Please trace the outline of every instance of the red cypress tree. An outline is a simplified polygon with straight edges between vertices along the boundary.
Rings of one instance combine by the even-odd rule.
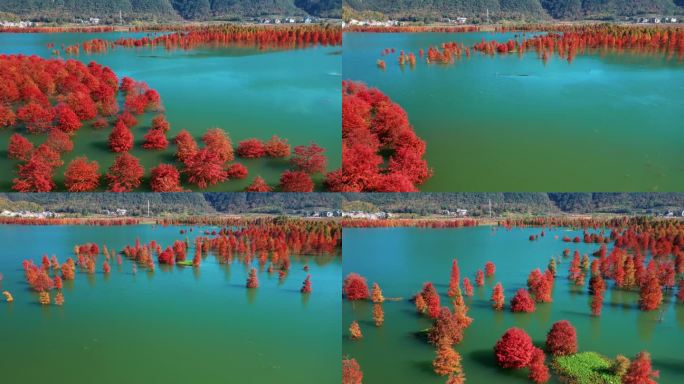
[[[5,105],[0,102],[0,128],[8,127],[13,126],[16,122],[16,116],[12,109]]]
[[[109,146],[112,151],[117,153],[129,151],[133,146],[134,142],[134,138],[132,133],[128,127],[122,122],[117,122],[114,127],[109,137]]]
[[[592,296],[590,304],[592,315],[596,316],[600,316],[602,310],[603,302],[603,291],[599,291],[592,295]]]
[[[381,304],[374,304],[373,307],[373,319],[376,326],[377,327],[381,327],[384,321],[384,312]]]
[[[120,114],[117,117],[115,124],[123,123],[126,127],[131,128],[132,128],[139,123],[138,122],[134,115],[127,111],[125,111]]]
[[[302,171],[285,171],[280,178],[280,187],[283,192],[313,192],[314,184],[310,176],[306,173]]]
[[[151,170],[150,175],[150,186],[153,192],[182,192],[183,190],[180,184],[180,174],[175,166],[167,164],[161,164]]]
[[[213,128],[215,129],[210,129],[203,135],[202,140],[205,144],[207,148],[216,153],[223,162],[230,162],[234,160],[233,148],[230,138],[226,132],[219,128]]]
[[[495,357],[498,365],[503,368],[515,368],[517,369],[527,367],[530,363],[535,348],[529,335],[522,329],[513,327],[507,330],[494,347]]]
[[[562,320],[554,323],[547,335],[546,342],[546,348],[548,352],[555,356],[561,356],[574,354],[578,351],[576,330],[569,321]]]
[[[486,277],[492,277],[495,273],[496,268],[494,263],[490,261],[487,261],[485,265],[485,273]]]
[[[207,188],[208,186],[217,184],[226,180],[228,176],[224,166],[225,162],[221,155],[207,147],[200,150],[185,162],[185,172],[188,176],[188,182],[196,185],[202,189]]]
[[[463,279],[463,284],[465,295],[466,296],[470,297],[473,296],[473,287],[468,278],[467,277]]]
[[[255,268],[251,268],[247,281],[246,286],[248,288],[258,288],[259,285],[257,276],[257,272]]]
[[[310,278],[310,274],[307,274],[307,276],[304,281],[301,289],[301,293],[306,294],[310,294],[312,291]]]
[[[342,384],[362,384],[363,374],[361,370],[359,365],[355,359],[348,359],[346,358],[342,360]]]
[[[456,294],[459,288],[460,272],[457,259],[454,259],[452,262],[448,292],[448,297],[454,297]]]
[[[535,311],[535,303],[529,293],[526,289],[519,289],[511,300],[511,312],[518,312],[529,313]]]
[[[160,114],[154,117],[151,122],[151,130],[159,130],[164,133],[168,132],[170,128],[170,123],[166,120],[165,116]]]
[[[103,273],[105,274],[109,274],[111,270],[111,268],[108,262],[106,261],[104,261],[103,264]]]
[[[264,144],[264,149],[268,157],[275,158],[285,158],[289,156],[291,151],[290,145],[288,143],[287,139],[282,139],[274,135]]]
[[[476,281],[476,286],[481,287],[484,285],[484,272],[481,270],[477,270],[476,272],[476,276],[475,283]]]
[[[227,175],[229,179],[243,179],[247,177],[248,175],[248,170],[243,164],[237,163],[232,163],[227,169]]]
[[[30,158],[34,148],[33,144],[23,136],[17,133],[13,133],[9,140],[8,149],[8,157],[11,159],[26,161]]]
[[[659,372],[652,369],[650,353],[642,350],[630,364],[626,374],[622,378],[622,384],[657,384],[656,380],[659,376]]]
[[[198,146],[196,142],[190,133],[186,130],[181,130],[178,134],[173,140],[177,148],[176,157],[179,161],[184,163],[191,158],[196,154],[198,150]]]
[[[263,142],[255,138],[251,138],[240,142],[238,146],[236,151],[238,156],[244,158],[259,158],[263,157],[266,153],[265,147]]]
[[[294,154],[291,160],[291,163],[294,169],[300,171],[305,172],[308,174],[313,174],[325,172],[327,165],[327,157],[323,154],[326,150],[314,143],[312,143],[308,146],[298,146],[294,148]]]
[[[531,359],[529,367],[529,379],[533,382],[538,384],[542,384],[547,383],[550,379],[550,374],[548,368],[545,364],[545,355],[543,351],[538,348],[534,348]]]
[[[49,106],[44,106],[34,102],[29,102],[29,103],[19,108],[16,115],[18,119],[22,122],[30,133],[42,133],[46,132],[51,128],[54,115],[53,109]]]
[[[436,351],[437,356],[433,361],[433,368],[435,373],[441,376],[452,375],[459,376],[463,375],[461,364],[461,357],[459,353],[455,351],[451,345],[447,344],[440,344]]]
[[[144,169],[137,158],[126,152],[117,156],[117,157],[114,163],[109,169],[106,177],[109,186],[109,190],[113,192],[129,192],[139,187],[144,173]]]
[[[256,176],[252,183],[244,190],[247,192],[271,192],[272,188],[267,185],[264,179],[260,176]]]
[[[60,129],[52,128],[49,132],[45,144],[51,148],[55,151],[59,153],[69,152],[73,150],[73,143],[69,135]]]
[[[440,297],[434,285],[430,282],[426,282],[423,287],[421,294],[427,306],[427,310],[430,317],[435,318],[439,315],[440,311]],[[460,294],[460,289],[458,293]]]
[[[357,300],[364,300],[369,298],[369,292],[367,284],[366,279],[359,275],[355,273],[349,273],[345,278],[343,283],[343,287],[342,291],[348,300],[354,301]]]
[[[75,158],[69,164],[65,172],[65,186],[69,192],[84,192],[96,190],[100,182],[99,165],[96,161],[89,162],[85,156]]]
[[[145,141],[142,146],[144,149],[153,150],[162,150],[168,147],[169,143],[166,137],[165,131],[158,129],[152,128],[144,137]]]
[[[362,338],[363,336],[361,329],[357,321],[353,321],[349,327],[350,337],[353,340],[358,340]]]
[[[434,318],[433,325],[428,332],[428,341],[437,346],[445,344],[450,346],[460,343],[463,337],[463,327],[457,320],[455,314],[452,314],[448,307],[442,307],[438,309],[438,314]]]
[[[50,192],[56,186],[52,179],[54,167],[45,157],[39,155],[36,151],[26,163],[19,166],[17,178],[13,179],[12,189],[18,192]]]
[[[658,277],[654,275],[652,275],[641,288],[640,291],[639,306],[641,310],[646,311],[651,311],[657,309],[663,301],[663,297],[662,290]]]
[[[64,132],[69,134],[73,133],[77,131],[81,128],[82,124],[75,112],[66,104],[59,104],[54,108],[56,123],[56,128]]]
[[[503,310],[505,304],[505,300],[504,291],[501,283],[497,283],[494,287],[491,299],[492,303],[492,307],[496,310]]]

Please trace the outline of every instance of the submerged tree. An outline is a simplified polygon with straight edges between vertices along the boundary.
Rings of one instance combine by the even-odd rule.
[[[529,366],[529,379],[533,382],[538,384],[542,384],[547,383],[550,379],[550,375],[548,367],[545,364],[545,355],[543,351],[538,348],[534,348]]]
[[[376,327],[381,327],[384,321],[384,312],[381,304],[374,304],[373,307],[373,317]]]
[[[503,310],[505,303],[505,298],[503,288],[501,283],[497,283],[494,287],[491,299],[492,303],[492,307],[496,310]]]
[[[109,144],[111,151],[119,153],[126,152],[132,148],[134,143],[134,138],[132,133],[128,127],[121,121],[116,123],[109,137]]]
[[[325,149],[312,142],[309,146],[298,146],[294,148],[294,154],[291,160],[291,163],[294,169],[298,171],[302,171],[308,174],[313,174],[325,172],[327,165],[327,157],[324,155]]]
[[[448,297],[453,297],[457,294],[457,290],[459,290],[460,272],[457,259],[454,259],[452,262],[448,292]]]
[[[641,310],[646,311],[651,311],[657,309],[663,301],[662,289],[658,277],[653,274],[641,287],[640,291],[639,306]]]
[[[277,158],[285,158],[289,156],[291,151],[290,145],[288,143],[287,139],[282,139],[274,135],[264,144],[264,148],[265,152],[268,157]]]
[[[526,289],[519,289],[511,300],[510,306],[512,312],[518,312],[529,313],[535,311],[535,303],[529,293]]]
[[[255,268],[252,268],[247,279],[246,286],[248,288],[258,288],[259,283],[258,280],[257,276],[257,272]]]
[[[366,279],[359,275],[355,273],[349,273],[345,278],[343,283],[343,287],[342,291],[346,298],[351,301],[360,300],[364,300],[369,297],[369,293],[367,284]]]
[[[238,146],[236,151],[238,156],[244,158],[261,158],[266,154],[266,150],[263,142],[255,138],[251,138],[240,142]]]
[[[563,320],[554,323],[547,335],[546,342],[546,348],[548,352],[555,356],[561,356],[574,354],[578,351],[577,342],[576,330],[569,321]]]
[[[630,364],[626,374],[622,378],[622,384],[657,384],[656,380],[659,376],[659,372],[652,369],[650,353],[642,350]]]
[[[96,190],[100,182],[99,165],[96,161],[89,162],[86,156],[82,156],[74,159],[68,165],[64,175],[64,180],[65,186],[69,192],[84,192]]]
[[[463,373],[461,365],[461,357],[459,353],[455,351],[451,345],[446,343],[443,343],[437,346],[436,357],[433,361],[433,368],[435,373],[441,376],[452,375],[459,376],[463,376]]]
[[[357,340],[362,338],[363,336],[359,325],[357,321],[353,321],[349,327],[350,337],[353,340]]]
[[[188,176],[188,181],[202,189],[220,182],[227,180],[228,176],[224,166],[225,162],[222,155],[207,147],[197,152],[185,162],[185,172]]]
[[[17,133],[13,133],[9,139],[8,148],[8,156],[10,159],[26,161],[30,158],[33,152],[34,148],[33,144],[27,139],[23,136]]]
[[[194,156],[198,150],[198,146],[196,142],[190,133],[186,130],[181,130],[173,140],[177,148],[176,157],[180,162],[184,163]]]
[[[272,188],[267,185],[264,179],[260,176],[256,176],[252,183],[244,190],[247,192],[272,192]]]
[[[494,347],[495,357],[498,365],[503,368],[523,368],[528,366],[531,360],[535,348],[529,335],[522,329],[513,327],[507,330]]]
[[[283,192],[313,192],[314,184],[311,178],[307,173],[300,171],[285,171],[280,178],[280,187]]]
[[[310,276],[308,273],[307,276],[304,281],[301,289],[301,293],[306,294],[310,294],[312,291],[311,285]]]
[[[144,169],[137,158],[126,152],[117,157],[114,163],[109,169],[106,178],[108,182],[110,191],[115,192],[129,192],[139,187],[144,173]]]
[[[227,133],[223,130],[219,128],[209,129],[202,137],[202,140],[208,149],[214,153],[220,158],[222,162],[230,162],[234,160],[234,157],[232,143]]]
[[[384,302],[384,298],[382,292],[382,291],[377,283],[374,283],[372,287],[372,302],[378,304]]]
[[[361,370],[359,365],[355,359],[348,359],[346,358],[342,360],[342,384],[362,384],[363,374]]]
[[[176,167],[169,164],[161,164],[151,170],[150,175],[150,186],[153,192],[182,192],[183,190],[180,183],[180,174]]]

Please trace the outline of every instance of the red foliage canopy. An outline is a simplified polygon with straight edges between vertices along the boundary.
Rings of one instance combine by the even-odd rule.
[[[359,365],[355,359],[342,359],[342,384],[362,384],[363,374],[361,370]]]
[[[248,169],[242,164],[238,163],[234,163],[229,166],[227,170],[227,174],[229,179],[243,179],[247,177],[248,175]]]
[[[183,190],[180,184],[180,173],[175,166],[167,164],[161,164],[151,170],[150,175],[150,186],[153,192],[182,192]]]
[[[225,162],[220,154],[208,147],[197,152],[185,162],[185,172],[188,176],[188,181],[202,189],[215,184],[225,181],[228,177],[227,173],[223,166]]]
[[[84,156],[82,157],[77,157],[69,163],[65,172],[65,186],[69,192],[83,192],[95,190],[99,185],[100,180],[99,169],[99,164],[95,161],[89,162],[87,158]]]
[[[323,154],[326,150],[312,142],[309,146],[298,146],[294,148],[294,155],[291,159],[291,163],[294,169],[305,172],[309,174],[323,173],[327,167],[327,157]]]
[[[426,181],[432,175],[426,163],[422,158],[425,152],[425,143],[416,136],[403,109],[376,89],[369,89],[363,84],[351,82],[343,82],[342,121],[343,154],[342,169],[328,174],[326,182],[330,191],[360,192],[365,191],[417,191],[416,186]],[[390,152],[386,168],[380,152],[385,150]]]
[[[577,340],[576,331],[569,321],[564,320],[554,323],[551,329],[547,335],[546,346],[547,351],[555,356],[560,356],[573,354],[577,352]]]
[[[184,163],[193,156],[195,155],[198,150],[198,146],[196,142],[190,133],[186,130],[181,130],[173,140],[177,148],[176,157],[179,161]]]
[[[264,156],[266,152],[264,145],[261,141],[255,138],[253,138],[242,141],[238,144],[237,151],[238,156],[245,158],[259,158]]]
[[[29,159],[34,149],[33,144],[27,139],[21,135],[17,133],[13,133],[9,140],[8,149],[8,157],[11,159],[21,160],[25,161]]]
[[[286,171],[281,175],[280,182],[280,187],[283,192],[313,192],[314,184],[311,178],[307,173],[300,171]]]
[[[495,356],[498,365],[503,368],[523,368],[528,366],[532,358],[533,354],[535,348],[529,335],[522,329],[513,327],[507,330],[501,338],[496,344],[494,348]]]
[[[254,180],[245,190],[247,192],[271,192],[272,188],[267,185],[264,179],[260,176],[256,176]]]
[[[234,160],[234,157],[232,143],[227,133],[223,130],[219,128],[213,128],[215,129],[210,129],[203,135],[202,140],[206,146],[208,148],[217,154],[223,162],[229,162]]]
[[[141,180],[144,173],[144,169],[137,158],[126,152],[118,156],[106,175],[108,182],[110,191],[115,192],[129,192],[140,186]]]
[[[535,303],[529,293],[526,289],[519,289],[511,300],[511,312],[525,312],[527,313],[535,311]]]
[[[132,133],[128,127],[121,121],[118,121],[115,125],[109,137],[109,145],[112,151],[119,153],[129,151],[133,146],[134,142],[134,138]]]
[[[355,273],[349,273],[344,279],[342,291],[348,300],[363,300],[368,299],[370,295],[366,279],[359,275]]]
[[[659,376],[659,372],[652,369],[650,354],[644,351],[639,353],[629,366],[627,373],[622,378],[622,384],[657,384],[656,380]]]
[[[274,135],[264,144],[264,149],[267,156],[274,158],[285,158],[289,156],[291,149],[287,139],[282,139]]]
[[[73,133],[77,131],[81,128],[82,124],[75,112],[67,105],[62,103],[57,105],[54,110],[55,111],[56,127],[62,131],[66,133]]]
[[[166,149],[169,143],[166,137],[165,131],[161,129],[157,129],[153,127],[144,137],[145,141],[142,146],[145,149],[155,150],[159,150]]]

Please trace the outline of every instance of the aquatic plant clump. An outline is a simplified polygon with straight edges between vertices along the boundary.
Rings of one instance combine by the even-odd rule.
[[[418,137],[411,126],[405,111],[377,89],[371,89],[360,83],[345,80],[342,85],[342,143],[343,147],[342,168],[327,175],[326,184],[331,191],[344,192],[364,192],[368,191],[387,192],[416,192],[418,186],[426,181],[432,176],[432,172],[423,158],[426,147],[425,142]],[[388,152],[387,159],[382,156]]]

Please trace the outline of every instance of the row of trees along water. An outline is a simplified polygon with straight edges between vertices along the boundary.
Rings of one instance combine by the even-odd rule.
[[[680,63],[684,57],[684,29],[680,27],[650,27],[618,26],[610,24],[596,24],[580,26],[562,26],[532,25],[517,27],[499,27],[496,32],[523,32],[506,41],[486,40],[467,46],[455,41],[445,42],[438,46],[432,46],[418,50],[417,55],[425,64],[452,64],[464,58],[470,58],[472,50],[488,55],[503,55],[515,53],[521,56],[531,50],[545,63],[554,55],[571,63],[577,55],[589,54],[597,52],[604,54],[609,52],[651,55],[661,55],[670,60],[675,57]],[[398,64],[403,67],[407,65],[412,68],[417,64],[416,53],[400,50],[397,59]],[[397,52],[397,48],[386,48],[381,51],[380,56],[391,56]],[[376,63],[379,68],[385,70],[387,65],[384,59],[378,59]],[[403,32],[401,27],[394,32]],[[533,32],[529,37],[525,32]],[[549,32],[541,34],[537,32]]]
[[[139,267],[152,274],[157,267],[177,265],[200,269],[203,259],[214,254],[220,265],[240,261],[250,270],[245,286],[249,289],[259,288],[257,268],[251,265],[256,261],[259,269],[270,274],[277,273],[281,282],[286,278],[291,266],[291,257],[300,257],[304,255],[314,255],[316,263],[324,264],[338,254],[341,240],[341,230],[338,224],[332,221],[287,220],[270,218],[254,219],[224,219],[230,226],[217,229],[206,229],[191,243],[188,237],[176,240],[165,248],[154,239],[143,245],[137,238],[133,245],[126,245],[121,252],[94,243],[78,244],[73,247],[73,257],[68,257],[62,262],[55,256],[43,255],[39,265],[29,258],[22,262],[26,282],[37,295],[39,302],[44,305],[64,305],[63,283],[76,279],[77,273],[93,276],[99,263],[102,274],[106,276],[112,273],[111,264],[116,263],[122,273],[123,257],[131,262],[130,273],[136,274]],[[311,274],[302,283],[301,293],[308,294],[312,292]],[[194,227],[179,229],[180,235],[189,235]],[[7,302],[15,301],[10,291],[4,291],[4,295]],[[126,225],[125,221],[110,221],[106,225]],[[103,224],[84,220],[81,224],[98,225]],[[160,221],[160,225],[169,225],[168,221]],[[308,272],[310,268],[305,263],[304,270]],[[193,255],[191,260],[187,260],[191,251]]]
[[[296,49],[317,46],[338,46],[342,44],[341,28],[327,25],[291,26],[274,28],[255,26],[227,25],[218,26],[163,26],[153,29],[164,33],[141,37],[122,37],[114,41],[110,41],[99,38],[86,41],[80,44],[61,47],[66,54],[93,53],[104,53],[117,47],[129,48],[148,47],[163,47],[168,50],[180,49],[188,50],[206,47],[216,48],[221,47],[249,47],[261,50],[278,49]],[[49,44],[48,48],[54,49],[54,44]],[[54,50],[55,55],[60,51]]]
[[[78,131],[88,124],[94,129],[108,129],[113,124],[108,141],[109,150],[119,155],[104,176],[108,189],[115,192],[127,192],[140,188],[145,170],[139,160],[128,152],[134,147],[135,139],[132,128],[138,124],[137,116],[150,112],[161,112],[163,108],[160,95],[144,83],[125,77],[119,81],[113,70],[93,62],[87,65],[75,60],[48,60],[36,56],[4,55],[0,57],[0,127],[23,129],[31,136],[48,136],[42,144],[35,146],[33,142],[17,131],[10,137],[7,154],[9,158],[20,161],[11,189],[21,192],[49,192],[56,188],[53,176],[57,168],[63,165],[61,154],[74,150],[73,140]],[[177,192],[185,190],[181,184],[181,173],[185,174],[188,183],[202,189],[232,179],[242,179],[248,177],[248,169],[242,164],[236,163],[233,145],[228,134],[220,128],[208,129],[201,139],[204,145],[200,147],[188,130],[182,130],[172,140],[176,147],[176,159],[182,166],[181,171],[174,164],[159,164],[150,170],[150,189],[157,192]],[[289,192],[311,192],[315,187],[310,175],[324,172],[327,166],[324,149],[313,143],[308,146],[297,146],[292,150],[287,140],[274,136],[266,142],[254,138],[238,143],[237,156],[244,158],[290,158],[292,168],[281,175],[279,189]],[[102,176],[98,162],[81,155],[68,164],[64,173],[64,187],[71,192],[93,191],[100,188]],[[170,140],[166,137],[171,126],[163,114],[155,116],[141,146],[145,151],[160,151],[168,148]],[[267,192],[273,189],[258,175],[246,191]],[[116,99],[120,93],[124,99],[122,112]]]
[[[588,311],[595,317],[600,317],[606,289],[636,290],[639,294],[637,306],[642,311],[657,311],[663,304],[665,295],[674,295],[679,306],[684,303],[684,223],[679,221],[638,218],[586,219],[556,218],[537,218],[517,221],[508,220],[501,224],[506,231],[519,226],[542,226],[539,233],[528,236],[531,242],[546,236],[546,229],[558,226],[568,226],[585,229],[583,236],[553,238],[561,242],[595,244],[599,247],[593,254],[594,258],[590,263],[588,255],[575,250],[568,267],[569,284],[588,290],[590,297]],[[440,303],[440,297],[433,283],[427,282],[412,299],[418,312],[433,319],[433,325],[428,331],[427,340],[437,348],[433,367],[436,374],[447,377],[447,383],[453,384],[465,382],[465,374],[460,364],[461,356],[452,348],[463,340],[463,332],[474,320],[467,316],[468,309],[462,296],[473,296],[473,284],[468,276],[461,279],[458,261],[453,259],[447,295],[452,299],[453,311]],[[551,377],[545,361],[545,350],[535,347],[529,335],[522,329],[512,328],[506,331],[493,348],[497,365],[507,369],[529,368],[529,379],[536,383],[547,383]],[[509,311],[521,313],[535,313],[537,303],[553,302],[553,287],[556,282],[557,270],[564,259],[570,257],[571,250],[566,248],[558,258],[552,257],[544,270],[537,268],[531,271],[526,282],[527,288],[520,288],[510,300]],[[632,361],[620,355],[612,363],[611,374],[624,384],[655,383],[658,373],[652,369],[649,352],[643,350]],[[350,273],[344,280],[343,293],[348,301],[372,300],[375,325],[379,327],[384,323],[383,298],[379,285],[374,282],[371,294],[365,278],[355,273]],[[558,321],[549,331],[545,345],[546,352],[556,357],[578,354],[575,328],[567,321]],[[348,358],[343,361],[343,383],[361,383],[363,374],[357,360]],[[498,282],[494,287],[490,298],[492,310],[501,312],[506,306],[503,286]],[[484,277],[495,277],[496,267],[493,262],[486,262],[483,269],[475,271],[474,285],[480,287],[484,286]],[[354,320],[348,329],[351,340],[359,340],[363,335],[358,322]],[[612,251],[607,250],[607,243],[613,243]]]

